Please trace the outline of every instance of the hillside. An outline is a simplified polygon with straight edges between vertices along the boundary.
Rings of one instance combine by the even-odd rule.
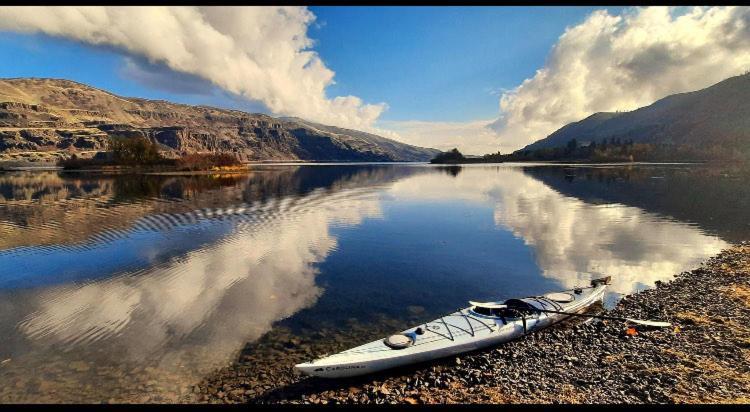
[[[272,160],[347,161],[427,161],[440,151],[408,145],[369,133],[321,125],[294,118],[275,118],[267,115],[246,113],[241,111],[177,104],[165,101],[123,97],[73,81],[54,79],[22,78],[18,79],[0,79],[0,154],[7,156],[29,156],[29,152],[65,157],[71,154],[92,154],[105,148],[108,136],[121,137],[143,136],[160,144],[163,151],[174,156],[194,152],[231,152],[244,161]]]
[[[580,121],[566,125],[545,138],[531,144],[517,152],[547,148],[564,147],[572,138],[583,144],[593,141],[599,143],[604,139],[617,139],[639,143],[688,147],[708,153],[715,149],[747,152],[750,147],[750,73],[729,78],[707,88],[693,92],[671,95],[659,100],[648,106],[629,112],[607,113],[596,113]]]

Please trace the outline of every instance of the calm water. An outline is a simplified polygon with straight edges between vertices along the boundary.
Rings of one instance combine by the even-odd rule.
[[[605,303],[612,306],[622,294],[645,288],[692,267],[734,241],[747,239],[750,232],[750,193],[744,173],[686,165],[590,166],[496,166],[442,167],[415,165],[370,165],[260,166],[248,175],[206,175],[198,176],[71,174],[52,172],[0,173],[0,402],[176,401],[191,386],[213,370],[235,360],[246,343],[277,339],[272,332],[282,328],[300,336],[325,328],[341,331],[387,319],[405,326],[466,305],[466,300],[498,299],[582,285],[594,276],[613,275],[613,285]]]

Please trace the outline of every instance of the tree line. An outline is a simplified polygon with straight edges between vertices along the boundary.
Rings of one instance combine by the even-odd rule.
[[[632,139],[608,138],[582,143],[573,137],[563,146],[556,147],[524,150],[519,150],[509,154],[503,154],[499,152],[489,154],[476,158],[466,158],[456,149],[440,154],[430,162],[435,163],[485,163],[508,162],[542,161],[599,162],[622,162],[647,161],[655,162],[678,161],[705,161],[710,160],[747,161],[750,157],[750,148],[747,143],[743,145],[738,142],[728,142],[724,144],[688,145],[680,145],[660,143],[638,143]]]

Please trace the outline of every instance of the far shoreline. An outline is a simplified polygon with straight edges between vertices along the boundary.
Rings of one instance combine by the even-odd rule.
[[[243,162],[241,166],[234,167],[230,169],[218,170],[213,169],[186,171],[175,170],[171,168],[154,168],[134,166],[114,166],[91,168],[68,169],[54,164],[19,164],[15,163],[11,165],[3,164],[0,160],[0,172],[30,172],[55,171],[69,173],[116,173],[139,174],[201,174],[224,173],[245,173],[251,171],[254,166],[335,166],[358,165],[423,165],[439,167],[486,165],[539,166],[570,166],[574,167],[587,166],[630,166],[653,165],[686,165],[691,166],[702,165],[729,166],[746,164],[741,162],[722,163],[707,161],[680,161],[658,162],[643,161],[627,162],[537,161],[470,162],[456,162],[434,163],[427,161],[357,161],[335,160],[263,160],[257,161]]]
[[[615,164],[620,165],[643,164],[710,164],[719,162],[706,160],[691,160],[681,161],[677,160],[665,161],[603,161],[581,160],[523,160],[501,161],[482,161],[484,160],[474,161],[471,160],[467,161],[459,161],[431,162],[429,164],[438,165],[453,165],[460,166],[478,164],[539,164],[562,165],[600,165]],[[742,164],[742,162],[734,162],[738,164]]]

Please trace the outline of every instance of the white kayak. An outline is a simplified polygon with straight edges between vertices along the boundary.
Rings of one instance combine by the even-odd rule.
[[[519,299],[510,299],[503,302],[470,302],[470,306],[422,325],[405,330],[400,333],[329,356],[312,361],[295,365],[295,369],[307,375],[329,378],[340,378],[366,374],[400,366],[422,362],[475,350],[503,343],[550,326],[569,317],[567,314],[543,312],[538,310],[571,313],[580,313],[596,302],[601,300],[611,277],[592,280],[590,286]]]

